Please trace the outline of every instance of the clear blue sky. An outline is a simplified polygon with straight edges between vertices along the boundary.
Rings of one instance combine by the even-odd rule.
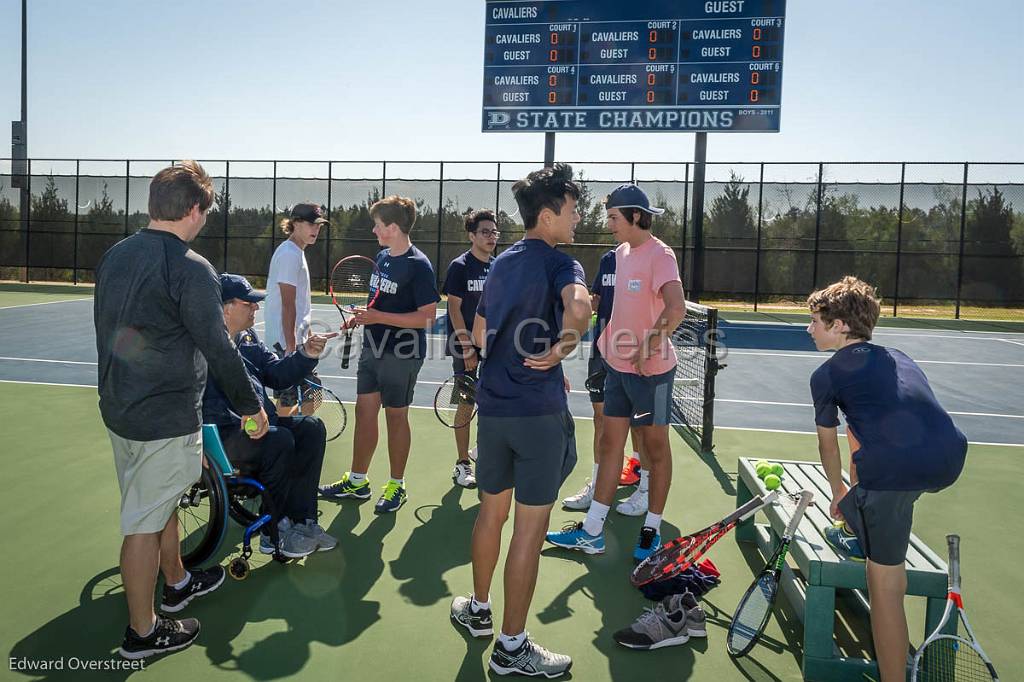
[[[542,157],[543,135],[480,133],[484,4],[482,0],[344,2],[337,0],[178,0],[166,3],[146,0],[29,0],[29,87],[30,155],[34,157],[296,159],[538,160]],[[851,161],[855,160],[1024,161],[1020,128],[1024,115],[1021,45],[1024,41],[1024,1],[1005,0],[937,2],[933,0],[788,0],[781,134],[709,135],[709,161]],[[581,161],[677,161],[693,157],[693,134],[559,134],[557,158]],[[19,117],[20,0],[0,0],[0,155],[7,157],[9,121]]]

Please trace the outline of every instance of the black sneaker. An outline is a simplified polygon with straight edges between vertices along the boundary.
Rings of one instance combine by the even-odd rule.
[[[484,609],[474,612],[471,605],[472,600],[468,597],[459,596],[454,598],[451,607],[451,619],[466,628],[473,637],[489,637],[493,635],[492,613],[490,609]]]
[[[146,637],[141,637],[129,626],[126,630],[125,637],[118,653],[125,659],[134,660],[145,658],[154,655],[178,651],[186,648],[192,644],[198,636],[200,629],[199,621],[193,618],[178,620],[158,616],[153,632]]]
[[[180,611],[186,607],[193,598],[207,594],[219,588],[225,579],[225,570],[220,564],[204,570],[193,569],[188,583],[179,590],[164,584],[161,607],[161,611],[174,613]]]

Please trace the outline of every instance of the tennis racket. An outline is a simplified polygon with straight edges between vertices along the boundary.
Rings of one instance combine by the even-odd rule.
[[[941,621],[914,656],[911,682],[944,682],[948,681],[973,682],[998,681],[998,676],[990,660],[976,639],[965,613],[960,592],[960,570],[959,535],[951,534],[946,536],[948,549],[949,586],[946,606]],[[943,633],[953,615],[954,605],[962,622],[968,638]]]
[[[727,649],[732,656],[743,656],[754,647],[764,630],[771,615],[771,609],[778,591],[783,568],[791,541],[807,508],[814,499],[812,491],[805,490],[800,493],[794,513],[785,529],[780,545],[741,599],[735,611],[727,633]]]
[[[585,382],[585,389],[591,393],[599,393],[603,391],[605,382],[607,375],[607,370],[603,365],[601,368],[588,376]]]
[[[365,256],[353,255],[341,259],[332,270],[330,278],[330,295],[342,318],[342,327],[344,332],[341,368],[348,368],[352,350],[353,341],[352,337],[355,306],[373,307],[379,292],[379,272],[375,261]]]
[[[696,562],[722,537],[730,532],[739,523],[778,498],[778,491],[771,491],[767,495],[755,497],[718,522],[692,534],[677,538],[667,543],[635,567],[630,576],[631,582],[636,588],[658,580],[668,579],[677,575]]]
[[[297,407],[297,412],[302,415],[315,415],[325,424],[328,442],[335,440],[343,433],[347,425],[347,411],[341,400],[329,389],[309,379],[304,379],[301,385],[297,387],[298,400]]]
[[[434,411],[439,421],[447,427],[456,429],[467,427],[476,414],[476,405],[475,401],[477,376],[476,370],[456,374],[448,378],[438,389],[434,398]]]

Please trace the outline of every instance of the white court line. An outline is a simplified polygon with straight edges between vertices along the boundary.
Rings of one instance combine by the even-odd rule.
[[[0,361],[13,361],[30,362],[45,363],[62,364],[81,365],[96,366],[97,362],[87,362],[77,361],[61,360],[41,359],[17,357],[12,357],[0,356]]]
[[[774,429],[751,427],[723,426],[715,425],[715,430],[727,430],[757,432],[763,432],[789,434],[801,435],[816,436],[816,432],[792,430]],[[1011,443],[983,442],[969,441],[970,445],[994,446],[1015,447],[1024,447],[1024,443]]]
[[[1002,338],[999,339],[999,341],[1001,341],[1012,344],[1022,346],[1024,346],[1024,342],[1016,341],[1008,339]]]
[[[731,355],[752,356],[777,357],[808,359],[817,359],[823,361],[829,358],[831,354],[824,353],[812,354],[754,351],[736,351],[729,349],[726,343],[727,353],[722,354],[727,357]],[[1024,368],[1024,364],[1006,363],[991,363],[956,361],[916,360],[915,358],[914,363],[921,364],[954,365],[1011,368]]]
[[[764,401],[755,400],[733,399],[715,398],[715,402],[747,404],[778,406],[807,408],[811,409],[815,406],[811,404],[788,402]],[[949,411],[948,414],[962,416],[994,417],[999,418],[1024,419],[1024,415],[1016,415],[996,413],[984,413],[953,411]]]
[[[76,302],[86,300],[92,300],[91,297],[84,297],[82,298],[69,299],[63,300],[42,302],[30,304],[23,304],[8,306],[0,306],[0,310],[4,310],[36,306],[49,305],[63,303]]]
[[[875,336],[905,337],[920,338],[933,338],[965,340],[1004,341],[1008,339],[991,336],[966,336],[962,334],[986,334],[1017,335],[1013,332],[997,331],[990,332],[973,330],[960,332],[951,329],[948,334],[926,333],[908,333],[896,331],[888,331],[876,327],[873,331]],[[734,325],[744,325],[743,331],[787,331],[805,328],[805,324],[778,323],[773,327],[761,327],[753,326],[754,323],[728,322],[726,327],[719,327],[720,332],[724,332],[723,337],[727,345],[729,326]],[[779,329],[783,326],[787,329]]]

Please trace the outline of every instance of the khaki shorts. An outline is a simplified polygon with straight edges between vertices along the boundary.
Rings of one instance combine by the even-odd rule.
[[[136,441],[123,438],[107,429],[113,447],[114,461],[121,493],[120,523],[122,536],[161,532],[178,506],[181,497],[200,477],[202,470],[202,431],[179,437],[149,441]]]

